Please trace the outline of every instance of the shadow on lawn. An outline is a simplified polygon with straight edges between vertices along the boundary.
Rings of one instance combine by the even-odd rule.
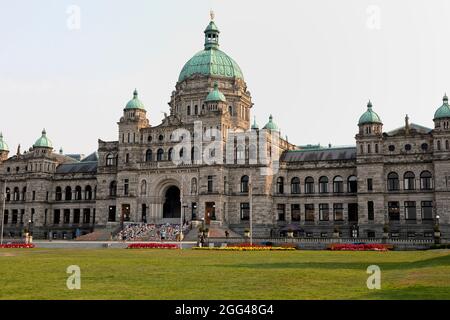
[[[261,269],[307,269],[357,269],[359,270],[367,268],[368,265],[378,265],[383,270],[400,270],[418,268],[422,268],[438,266],[450,266],[450,254],[445,256],[435,257],[428,259],[411,262],[383,262],[382,258],[378,263],[375,259],[371,259],[366,262],[308,262],[266,263],[230,264],[212,265],[210,266],[223,267],[238,268]]]

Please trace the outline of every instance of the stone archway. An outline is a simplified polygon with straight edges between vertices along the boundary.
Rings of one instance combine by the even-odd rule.
[[[173,219],[174,218],[180,218],[181,216],[181,208],[180,193],[180,189],[176,186],[171,185],[165,192],[165,198],[163,206],[163,218]]]

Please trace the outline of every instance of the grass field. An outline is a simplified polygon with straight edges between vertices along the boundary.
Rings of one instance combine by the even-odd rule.
[[[450,250],[407,252],[341,252],[319,251],[270,252],[207,252],[188,250],[136,250],[114,249],[85,250],[73,249],[1,249],[0,254],[0,299],[450,299]],[[66,286],[66,268],[70,265],[78,265],[81,269],[81,290],[68,290]],[[378,265],[382,270],[381,290],[369,290],[366,285],[368,265]]]

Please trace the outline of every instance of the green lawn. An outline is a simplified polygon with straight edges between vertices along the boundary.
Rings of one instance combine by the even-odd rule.
[[[410,252],[339,252],[317,251],[273,252],[210,252],[182,250],[68,249],[32,249],[12,250],[0,249],[0,299],[450,299],[450,250],[442,250]],[[66,286],[66,268],[70,265],[79,265],[81,269],[81,290],[68,290]],[[368,265],[378,265],[382,272],[382,290],[369,290],[366,285]]]

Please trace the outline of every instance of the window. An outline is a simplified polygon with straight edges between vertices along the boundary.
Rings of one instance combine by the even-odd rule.
[[[423,151],[427,151],[428,149],[428,144],[426,143],[422,143],[421,148]]]
[[[80,186],[76,186],[75,191],[75,200],[82,200],[82,190]]]
[[[388,202],[388,212],[389,220],[392,221],[399,221],[400,219],[400,215],[399,202]]]
[[[278,221],[285,221],[285,204],[278,204],[277,207],[277,213]]]
[[[249,177],[245,175],[241,178],[240,191],[242,193],[248,193],[249,191]]]
[[[332,205],[334,206],[333,207],[334,221],[342,221],[344,220],[343,211],[343,204],[341,203],[336,203]]]
[[[409,144],[406,144],[405,147],[405,151],[410,151],[412,148],[413,147]]]
[[[72,190],[70,186],[67,186],[65,190],[65,200],[68,201],[72,200]]]
[[[388,150],[391,152],[395,151],[395,146],[393,145],[389,145]]]
[[[420,176],[421,185],[421,189],[424,190],[431,190],[432,188],[432,174],[428,171],[423,171]]]
[[[163,159],[164,154],[164,150],[160,148],[160,149],[157,150],[157,161],[162,161]]]
[[[371,146],[369,143],[367,146],[367,153],[370,154],[371,152]]]
[[[108,222],[115,222],[116,220],[116,206],[109,206],[108,215]]]
[[[59,224],[60,222],[60,211],[59,209],[55,209],[54,211],[53,224]]]
[[[149,135],[147,141],[150,142],[151,142],[153,138],[151,137],[153,136]]]
[[[329,221],[329,204],[319,204],[319,220],[322,221]]]
[[[173,148],[170,148],[168,152],[168,161],[172,161],[173,160],[173,156],[174,152]]]
[[[277,193],[280,194],[284,194],[284,178],[282,177],[278,177],[277,182]]]
[[[407,190],[414,190],[415,188],[415,176],[413,172],[409,171],[404,174],[404,189]]]
[[[108,154],[106,158],[106,166],[115,166],[116,164],[116,159],[114,155],[112,154]]]
[[[355,176],[350,176],[348,179],[347,184],[347,188],[349,193],[357,193],[357,177]]]
[[[129,195],[129,179],[124,179],[124,194],[125,196]]]
[[[187,115],[191,115],[191,108],[189,104],[187,107]]]
[[[198,115],[198,105],[195,105],[194,107],[194,111],[195,115]]]
[[[405,219],[408,220],[416,220],[416,202],[414,201],[405,201],[404,205],[405,207]]]
[[[379,153],[379,148],[378,144],[375,144],[375,153]]]
[[[439,139],[437,142],[437,150],[440,151],[441,149],[441,142]]]
[[[87,187],[86,185],[85,192],[85,200],[92,200],[93,198],[92,188],[89,184]]]
[[[117,183],[116,181],[112,181],[110,184],[109,189],[109,194],[111,197],[115,197],[117,194]]]
[[[300,179],[297,177],[293,177],[291,181],[291,193],[294,194],[300,194]]]
[[[388,174],[388,191],[398,191],[399,189],[399,178],[397,173],[393,172],[392,172]]]
[[[83,224],[89,224],[90,222],[90,209],[88,208],[83,210]]]
[[[241,203],[240,206],[240,214],[241,220],[246,221],[250,220],[249,219],[250,213],[250,207],[249,203]]]
[[[372,178],[368,178],[367,181],[367,190],[369,191],[373,191],[373,180]]]
[[[368,204],[368,219],[369,221],[373,221],[374,219],[374,202],[372,201],[368,201],[367,206]]]
[[[20,195],[19,188],[17,187],[15,187],[13,191],[13,200],[15,201],[19,201],[20,199]]]
[[[153,150],[149,149],[146,151],[145,160],[147,162],[151,162],[152,160],[152,151]]]
[[[328,193],[328,178],[324,176],[319,178],[319,192],[322,193]]]
[[[62,199],[62,191],[61,187],[57,187],[55,193],[55,200],[57,201],[61,201]]]
[[[16,210],[12,210],[12,219],[11,223],[13,224],[17,224],[18,220],[18,211]]]
[[[64,209],[63,223],[65,224],[69,224],[70,222],[70,209]]]
[[[163,135],[159,135],[158,139],[159,141],[163,141],[164,140],[164,136]]]
[[[422,220],[433,220],[433,206],[432,201],[422,201],[421,206],[423,207],[421,208],[422,214]]]
[[[141,195],[145,196],[147,193],[147,184],[146,180],[142,180],[141,183]]]
[[[291,204],[291,221],[296,222],[300,221],[300,204]]]
[[[342,177],[338,176],[334,178],[333,183],[333,192],[336,193],[342,193],[344,192],[343,187],[343,181]]]
[[[130,159],[130,156],[128,152],[125,156],[125,163],[129,163]]]
[[[207,189],[208,193],[212,193],[213,191],[213,176],[208,176],[207,179]]]
[[[314,193],[314,179],[311,177],[307,177],[305,180],[305,194],[310,194]]]
[[[314,222],[315,219],[314,214],[315,216],[314,209],[314,204],[305,204],[305,221]]]

